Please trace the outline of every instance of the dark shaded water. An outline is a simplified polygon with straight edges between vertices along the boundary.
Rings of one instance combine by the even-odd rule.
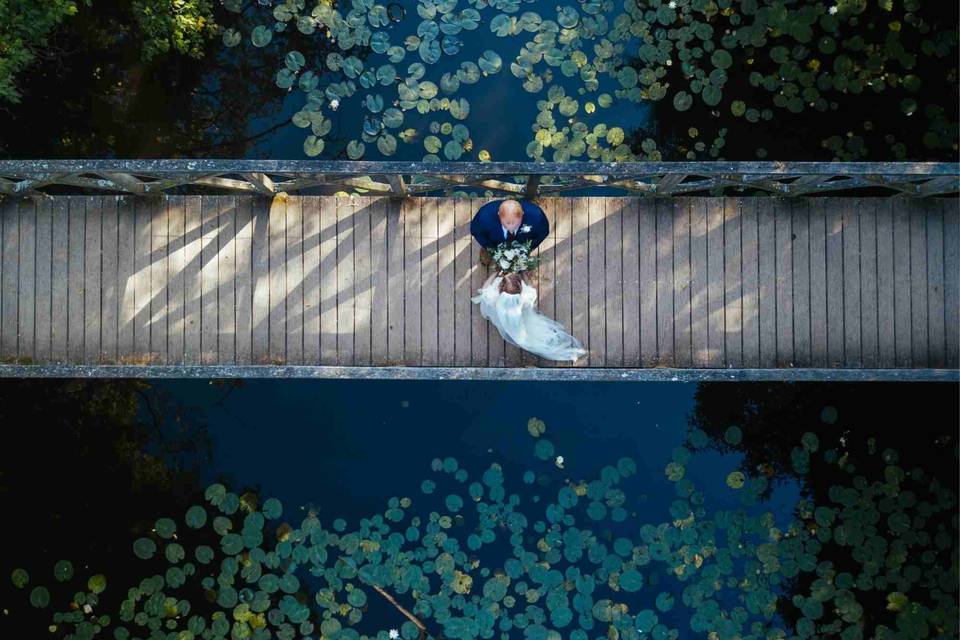
[[[431,637],[572,638],[817,637],[879,637],[957,637],[957,459],[958,387],[948,384],[663,384],[278,381],[2,381],[0,411],[8,430],[0,459],[0,509],[17,525],[4,527],[0,629],[2,637],[148,638],[386,638],[391,628],[412,639],[418,629],[385,595],[412,613]]]
[[[0,154],[10,158],[156,157],[303,158],[311,128],[296,127],[290,120],[300,110],[320,112],[329,123],[320,157],[347,159],[349,142],[365,142],[364,159],[478,159],[485,150],[493,160],[609,159],[620,143],[615,159],[946,160],[957,160],[957,8],[955,3],[760,3],[650,2],[615,3],[584,0],[560,6],[544,0],[393,2],[399,21],[379,24],[374,1],[332,2],[343,18],[355,13],[351,28],[328,37],[322,25],[310,35],[299,32],[294,19],[277,23],[273,11],[285,4],[299,17],[316,16],[315,3],[254,1],[214,3],[215,21],[240,35],[240,44],[227,48],[220,38],[210,42],[201,61],[168,56],[142,63],[138,39],[109,25],[128,20],[122,9],[83,9],[50,37],[36,64],[18,78],[25,99],[0,116]],[[441,86],[443,74],[457,74],[464,64],[475,65],[488,50],[499,56],[501,68],[437,94],[437,99],[465,100],[471,112],[463,119],[436,103],[425,114],[403,101],[398,87],[408,78]],[[330,55],[355,58],[372,72],[392,63],[397,75],[369,87],[331,61]],[[388,153],[377,149],[381,130],[363,140],[364,120],[379,124],[386,110],[400,107],[403,123],[387,129],[397,147]],[[451,156],[424,144],[433,134],[445,145],[458,136],[435,131],[441,124],[466,126],[463,155]],[[404,52],[399,62],[367,45],[341,46],[343,39],[377,33]],[[404,42],[453,24],[436,39],[447,47],[435,62]],[[562,137],[537,154],[529,152],[539,130]],[[315,105],[298,82],[307,71],[317,77]],[[523,22],[514,34],[499,36],[495,33],[503,17]],[[267,46],[253,46],[251,36],[257,26],[274,31]],[[718,103],[697,97],[703,84],[723,88]],[[565,112],[557,98],[545,109],[553,86],[564,90],[572,112]],[[353,83],[334,109],[328,87]],[[278,73],[296,68],[293,87],[278,87]],[[577,139],[584,148],[555,156],[552,151]],[[476,28],[460,27],[465,10],[476,11]],[[513,62],[521,62],[538,81],[511,72]],[[303,54],[303,66],[284,64],[291,51]],[[578,71],[567,76],[559,60],[574,60]],[[370,108],[367,96],[381,96],[383,105]],[[409,141],[397,141],[405,129],[413,130]],[[223,3],[241,7],[239,14],[223,9]],[[551,65],[539,59],[544,53],[557,57]],[[648,92],[643,97],[623,93],[636,89]],[[542,43],[557,32],[555,47]],[[607,131],[621,129],[624,142]],[[537,119],[543,110],[551,115],[544,123]]]

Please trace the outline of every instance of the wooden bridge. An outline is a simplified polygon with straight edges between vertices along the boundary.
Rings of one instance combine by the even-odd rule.
[[[487,276],[469,232],[469,220],[487,198],[237,194],[221,195],[49,195],[6,198],[0,205],[0,357],[7,375],[29,375],[37,366],[49,375],[80,365],[90,374],[110,365],[196,366],[242,369],[250,365],[317,366],[344,376],[385,369],[400,377],[442,369],[452,376],[483,370],[485,377],[518,376],[518,371],[548,371],[546,377],[632,376],[637,370],[765,370],[775,372],[814,370],[940,370],[953,380],[960,362],[960,220],[956,199],[866,196],[798,198],[718,195],[540,197],[552,233],[539,249],[539,308],[576,334],[590,353],[576,365],[546,362],[507,345],[469,300]]]

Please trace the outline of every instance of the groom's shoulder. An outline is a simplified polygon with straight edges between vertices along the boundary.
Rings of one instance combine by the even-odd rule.
[[[520,201],[525,214],[532,214],[538,216],[543,216],[544,214],[543,210],[537,203],[530,200],[525,199]]]
[[[497,200],[490,201],[484,204],[478,209],[477,214],[478,215],[486,213],[490,211],[498,211],[500,204],[504,201],[501,199]]]

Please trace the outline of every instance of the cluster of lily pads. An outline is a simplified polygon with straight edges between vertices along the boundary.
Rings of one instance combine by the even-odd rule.
[[[809,110],[826,113],[844,108],[844,96],[893,91],[901,97],[902,117],[925,117],[929,124],[921,142],[929,150],[957,150],[957,120],[946,105],[923,101],[924,76],[942,73],[956,81],[957,24],[927,18],[923,0],[878,0],[876,8],[865,0],[787,4],[779,0],[578,0],[552,8],[549,15],[522,10],[522,0],[417,0],[415,29],[401,3],[372,0],[318,1],[309,8],[304,0],[257,0],[267,21],[251,27],[247,36],[254,46],[267,46],[275,33],[295,29],[304,35],[329,38],[338,48],[312,69],[298,51],[289,51],[275,77],[280,89],[303,91],[305,103],[292,122],[309,131],[303,145],[307,156],[321,155],[331,128],[330,113],[352,97],[363,113],[362,134],[347,144],[347,156],[359,160],[372,145],[386,158],[397,153],[397,140],[412,141],[409,126],[398,136],[411,110],[423,115],[444,112],[459,122],[470,116],[470,103],[458,90],[507,68],[526,92],[547,96],[539,100],[526,155],[535,160],[597,159],[606,161],[659,160],[663,156],[655,140],[594,119],[615,102],[662,102],[697,119],[679,126],[694,140],[679,143],[676,150],[683,158],[721,157],[728,127],[738,121],[754,124]],[[869,150],[860,132],[841,131],[824,139],[821,145],[837,159],[859,159]],[[440,147],[425,144],[424,160],[458,159],[475,147],[481,160],[490,158],[489,150],[453,137]],[[457,61],[466,38],[486,38],[511,42],[517,49],[485,50],[478,59]],[[895,123],[885,137],[891,155],[902,157],[907,153]],[[234,27],[222,31],[224,45],[237,46],[245,37]],[[220,0],[229,11],[242,12],[245,0]],[[750,82],[731,83],[730,74],[737,74]],[[428,73],[438,62],[447,72]],[[697,140],[701,128],[713,138]]]
[[[366,620],[371,598],[397,605],[395,623],[402,638],[569,640],[673,640],[690,631],[714,640],[800,639],[835,635],[843,639],[957,637],[957,495],[918,468],[903,469],[894,450],[880,451],[873,440],[866,455],[883,457],[883,478],[865,478],[857,473],[851,452],[821,448],[817,434],[805,433],[791,455],[795,471],[806,473],[814,455],[845,472],[849,481],[831,487],[825,505],[801,498],[791,522],[784,529],[759,499],[766,491],[766,477],[733,470],[726,476],[727,489],[740,497],[737,509],[718,509],[686,474],[698,451],[708,446],[707,433],[693,428],[663,469],[676,493],[662,522],[640,522],[627,492],[638,467],[628,456],[602,468],[597,478],[568,478],[544,423],[534,418],[528,422],[535,461],[518,479],[494,462],[476,478],[453,457],[432,460],[433,477],[422,481],[420,497],[389,497],[385,510],[351,525],[343,519],[324,520],[314,508],[288,511],[275,499],[234,493],[220,483],[206,488],[206,503],[189,507],[180,523],[169,517],[158,518],[150,534],[132,542],[132,552],[150,574],[135,585],[110,585],[126,594],[117,611],[103,611],[99,602],[108,578],[93,574],[51,622],[49,631],[63,638],[202,640],[237,639],[387,640],[388,630],[375,628]],[[35,607],[48,608],[51,593],[20,568],[11,577]],[[883,612],[865,612],[860,597],[874,590],[885,593],[890,624],[880,623]],[[60,561],[53,569],[53,579],[67,583],[77,579],[72,562]],[[803,615],[788,629],[778,614],[787,598]],[[820,556],[827,543],[850,549],[837,564]],[[194,603],[183,596],[199,582],[206,601]],[[728,444],[737,445],[744,435],[734,425],[724,434]],[[189,545],[190,538],[203,531],[212,544]],[[807,590],[792,587],[801,576],[811,577]],[[526,488],[509,488],[519,479]]]

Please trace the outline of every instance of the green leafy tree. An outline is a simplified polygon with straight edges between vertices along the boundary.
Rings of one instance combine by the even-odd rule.
[[[66,18],[77,13],[77,4],[72,0],[46,0],[40,3],[33,0],[0,0],[0,102],[18,103],[22,97],[16,86],[16,77],[34,61],[38,49],[46,44],[49,33]]]
[[[220,30],[213,17],[212,3],[207,0],[124,0],[117,3],[100,0],[82,0],[82,6],[74,0],[54,0],[39,2],[32,0],[0,0],[0,100],[16,104],[22,99],[18,76],[23,74],[37,58],[57,54],[47,50],[52,32],[68,18],[79,14],[101,25],[100,36],[113,40],[123,34],[135,38],[141,61],[149,62],[164,54],[176,53],[196,60],[205,56],[208,41]]]
[[[142,55],[144,60],[149,61],[155,57],[172,51],[189,57],[198,59],[204,57],[207,40],[219,31],[212,14],[212,3],[207,0],[132,0],[131,10],[136,19],[143,40]]]
[[[0,155],[10,158],[159,157],[243,157],[288,121],[275,122],[284,97],[276,92],[274,59],[285,46],[296,46],[310,56],[322,56],[332,45],[328,40],[308,39],[297,33],[277,34],[270,45],[261,49],[250,45],[225,51],[218,42],[208,42],[203,59],[171,54],[145,61],[128,5],[100,3],[96,12],[83,11],[59,28],[44,53],[20,79],[24,98],[19,105],[7,107],[13,116],[0,118]],[[220,19],[228,25],[243,18],[227,11]],[[264,123],[252,128],[251,122]]]

